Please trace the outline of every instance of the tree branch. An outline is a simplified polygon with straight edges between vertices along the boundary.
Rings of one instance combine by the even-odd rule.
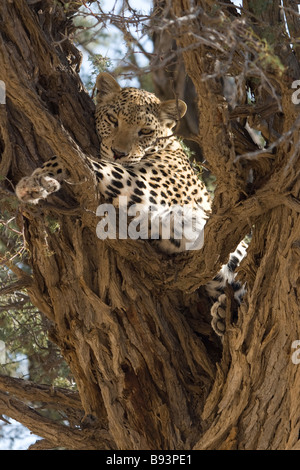
[[[98,450],[111,449],[112,445],[111,437],[107,431],[95,429],[84,429],[80,430],[71,428],[65,425],[60,424],[50,419],[43,416],[29,406],[24,404],[20,400],[13,398],[8,393],[0,392],[0,412],[20,422],[34,433],[44,438],[48,441],[52,443],[52,447],[63,447],[67,449]]]
[[[33,382],[22,379],[1,375],[0,376],[0,391],[9,393],[17,398],[33,402],[34,401],[42,402],[54,408],[74,408],[82,411],[82,406],[79,394],[78,392],[74,392],[60,387],[54,387],[42,384],[36,384]]]
[[[32,279],[29,275],[21,274],[21,278],[11,284],[0,289],[0,296],[15,292],[16,290],[20,290],[25,289],[31,286],[32,284]]]

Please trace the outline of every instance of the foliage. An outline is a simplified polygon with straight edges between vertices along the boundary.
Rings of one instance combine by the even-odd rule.
[[[28,254],[25,248],[23,237],[17,226],[14,218],[9,217],[9,213],[5,212],[1,216],[0,229],[0,257],[1,261],[0,272],[1,285],[0,296],[0,340],[4,342],[6,355],[5,363],[0,364],[0,374],[8,374],[14,376],[23,376],[41,383],[65,386],[70,386],[70,373],[57,348],[48,338],[49,325],[45,317],[41,315],[36,307],[34,307],[25,289],[15,289],[14,286],[17,281],[17,277],[14,271],[20,269],[26,273],[31,274],[31,269],[28,263]],[[56,229],[53,221],[50,230]]]

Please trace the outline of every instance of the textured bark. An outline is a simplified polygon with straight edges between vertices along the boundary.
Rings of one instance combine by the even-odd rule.
[[[238,325],[230,329],[224,348],[223,358],[218,369],[213,388],[206,402],[202,417],[208,428],[195,445],[195,449],[299,449],[299,418],[300,414],[299,395],[299,371],[291,359],[291,345],[300,335],[299,302],[299,236],[300,232],[299,207],[299,180],[300,170],[298,141],[300,128],[296,125],[290,141],[277,146],[275,156],[276,162],[263,185],[256,191],[256,195],[264,191],[266,204],[273,198],[284,197],[280,205],[269,210],[265,207],[261,216],[255,217],[255,226],[246,264],[244,268],[247,273],[248,291],[247,300],[241,305]],[[217,188],[215,205],[232,205],[242,188],[238,184],[239,168],[235,168],[236,159],[231,153],[232,145],[229,134],[231,125],[225,104],[219,101],[220,94],[216,89],[218,85],[214,80],[201,82],[198,78],[210,70],[210,57],[204,50],[191,50],[184,54],[186,68],[195,85],[199,99],[200,116],[205,113],[205,125],[200,123],[199,136],[207,159],[221,183]],[[298,77],[294,75],[296,67],[288,67],[285,72],[285,78],[280,81],[282,101],[281,129],[286,133],[297,118],[297,107],[292,105],[290,83]],[[189,11],[189,2],[175,1],[175,14],[180,17],[185,11]],[[226,193],[224,170],[236,181],[232,181],[236,190]],[[182,47],[189,47],[192,41],[188,32],[183,31],[179,42]],[[272,25],[270,15],[273,11],[273,6],[264,19]],[[290,58],[282,51],[283,64]],[[252,198],[248,198],[243,204],[248,205]]]
[[[247,192],[245,165],[236,160],[235,145],[228,110],[217,80],[202,81],[198,78],[211,70],[213,63],[205,48],[191,48],[191,36],[184,30],[178,30],[179,46],[189,48],[184,54],[186,68],[196,88],[200,115],[205,113],[205,120],[200,120],[199,136],[207,161],[219,181],[212,215],[205,230],[205,245],[201,252],[182,254],[172,258],[159,254],[147,243],[128,240],[102,241],[96,238],[96,209],[100,201],[94,178],[85,162],[85,155],[98,155],[93,120],[93,104],[83,89],[76,72],[76,57],[70,43],[55,44],[62,26],[69,28],[68,18],[56,4],[57,23],[50,8],[52,2],[42,2],[36,12],[23,0],[0,4],[1,26],[0,65],[7,88],[7,103],[1,110],[1,169],[15,183],[55,153],[62,158],[70,172],[69,183],[65,183],[60,193],[35,207],[19,207],[32,263],[33,276],[28,291],[33,302],[51,322],[50,338],[60,347],[77,383],[82,413],[75,426],[64,426],[43,418],[24,404],[26,400],[40,400],[40,395],[21,393],[18,385],[1,381],[0,412],[19,420],[45,439],[45,447],[61,445],[74,449],[219,449],[223,448],[295,449],[299,447],[299,371],[291,359],[291,343],[299,337],[299,200],[299,158],[293,158],[293,146],[286,141],[279,145],[276,154],[277,163],[250,196]],[[241,308],[238,323],[229,327],[221,359],[221,346],[210,328],[207,302],[200,287],[215,274],[228,255],[254,224],[254,235],[249,254],[243,268],[249,287],[247,299]],[[284,131],[289,130],[296,113],[290,105],[291,91],[283,83]],[[179,17],[190,8],[188,3],[175,0],[174,11]],[[292,136],[295,145],[298,136],[295,131]],[[71,402],[72,416],[77,405]]]

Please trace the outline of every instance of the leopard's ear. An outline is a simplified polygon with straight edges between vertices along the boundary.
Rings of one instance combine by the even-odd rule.
[[[163,121],[165,121],[167,126],[171,128],[174,127],[177,122],[185,115],[187,108],[187,106],[185,102],[179,99],[177,100],[170,100],[162,102],[160,106],[160,116]]]
[[[120,85],[117,82],[109,73],[103,72],[98,75],[96,81],[97,97],[97,103],[104,103],[108,97],[111,98],[110,94],[118,93],[121,89]]]

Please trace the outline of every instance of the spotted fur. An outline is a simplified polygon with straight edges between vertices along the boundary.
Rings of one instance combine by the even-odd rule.
[[[128,87],[122,89],[112,76],[102,72],[97,78],[96,128],[100,139],[100,149],[101,161],[88,160],[96,175],[100,191],[106,200],[118,206],[119,196],[127,196],[128,205],[140,204],[146,207],[155,207],[159,217],[174,217],[173,207],[190,208],[192,224],[196,225],[199,236],[193,248],[202,248],[204,227],[210,207],[210,198],[206,188],[191,164],[180,143],[173,134],[173,128],[186,111],[186,104],[180,100],[160,101],[155,95],[144,90]],[[65,176],[65,171],[58,158],[54,156],[40,168],[34,171],[31,176],[23,178],[16,187],[16,194],[21,201],[35,203],[58,190]],[[219,306],[214,305],[212,325],[218,334],[223,334],[222,303],[219,299],[227,280],[233,285],[235,281],[229,263],[207,287],[209,293]],[[161,250],[169,254],[187,250],[187,239],[177,240],[173,226],[171,237],[166,240],[159,239],[158,245]],[[160,232],[157,238],[162,238]]]

